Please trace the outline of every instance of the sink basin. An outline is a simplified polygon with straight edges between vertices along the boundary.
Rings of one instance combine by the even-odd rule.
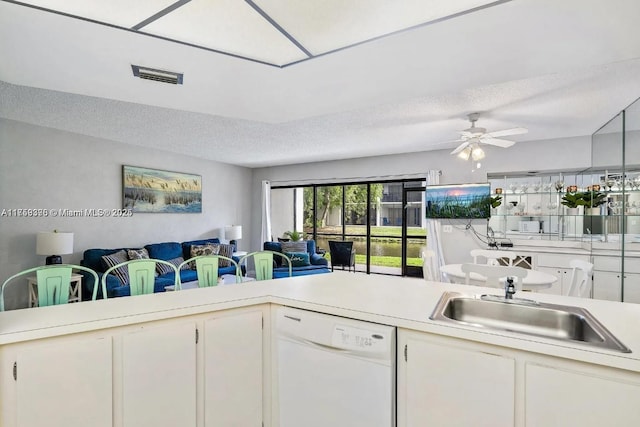
[[[560,340],[568,342],[584,344],[594,347],[610,349],[625,353],[631,353],[630,349],[623,344],[585,309],[578,307],[535,302],[530,300],[513,299],[509,300],[493,295],[472,296],[451,292],[445,292],[429,319],[447,321],[485,329],[505,331]]]

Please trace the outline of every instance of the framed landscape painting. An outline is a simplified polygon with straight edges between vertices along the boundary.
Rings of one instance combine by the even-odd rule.
[[[137,213],[202,213],[202,193],[201,176],[197,175],[138,167],[124,165],[123,170],[123,207]]]

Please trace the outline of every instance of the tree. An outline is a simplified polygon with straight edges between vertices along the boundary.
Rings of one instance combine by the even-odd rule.
[[[343,188],[346,190],[345,195],[345,201],[348,207],[348,211],[345,215],[354,215],[361,218],[367,214],[367,187],[365,183],[360,185],[343,185],[317,187],[316,226],[325,228],[329,212],[334,208],[341,207],[342,201]],[[313,187],[304,187],[304,208],[305,226],[311,227],[313,219]],[[382,197],[383,188],[382,184],[371,184],[371,202],[374,206],[378,199]]]

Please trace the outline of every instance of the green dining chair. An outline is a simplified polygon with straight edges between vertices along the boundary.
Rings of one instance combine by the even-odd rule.
[[[250,253],[241,258],[238,264],[247,266],[247,275],[250,271],[255,274],[255,278],[257,281],[273,279],[274,255],[281,257],[288,265],[289,278],[292,276],[292,264],[290,258],[282,253],[274,251],[264,250]],[[248,261],[253,261],[253,268],[251,271],[248,266],[249,265]]]
[[[238,263],[231,258],[220,255],[199,255],[186,260],[177,267],[179,272],[183,266],[195,263],[198,283],[198,287],[206,287],[217,286],[218,282],[219,262],[221,260],[229,261],[235,268],[236,283],[240,283],[240,271]],[[182,289],[182,281],[180,277],[177,289]]]
[[[107,285],[106,287],[107,276],[119,268],[126,268],[128,274],[130,291],[130,295],[134,296],[154,293],[156,264],[162,264],[167,265],[175,272],[174,281],[174,287],[177,287],[179,279],[179,271],[175,265],[167,261],[156,259],[137,259],[135,260],[129,260],[115,265],[107,269],[103,275],[101,283],[104,298],[107,298]]]
[[[4,311],[4,295],[5,289],[10,282],[18,278],[27,278],[35,274],[37,294],[37,305],[41,307],[68,303],[70,290],[71,278],[74,271],[83,271],[93,276],[95,285],[99,282],[98,275],[91,269],[83,266],[71,264],[55,264],[36,267],[25,270],[13,275],[4,281],[0,290],[0,311]],[[97,296],[97,286],[94,287],[92,298],[94,301]]]

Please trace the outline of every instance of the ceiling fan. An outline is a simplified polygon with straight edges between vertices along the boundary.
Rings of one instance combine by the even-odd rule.
[[[476,127],[475,124],[479,117],[479,113],[468,114],[468,118],[471,123],[471,127],[460,132],[461,138],[452,142],[462,142],[459,146],[450,153],[455,154],[467,161],[470,157],[476,161],[484,158],[484,152],[480,146],[482,144],[492,145],[504,148],[514,145],[515,141],[497,138],[499,137],[522,134],[529,132],[526,128],[519,127],[491,132],[487,132],[486,128]]]

